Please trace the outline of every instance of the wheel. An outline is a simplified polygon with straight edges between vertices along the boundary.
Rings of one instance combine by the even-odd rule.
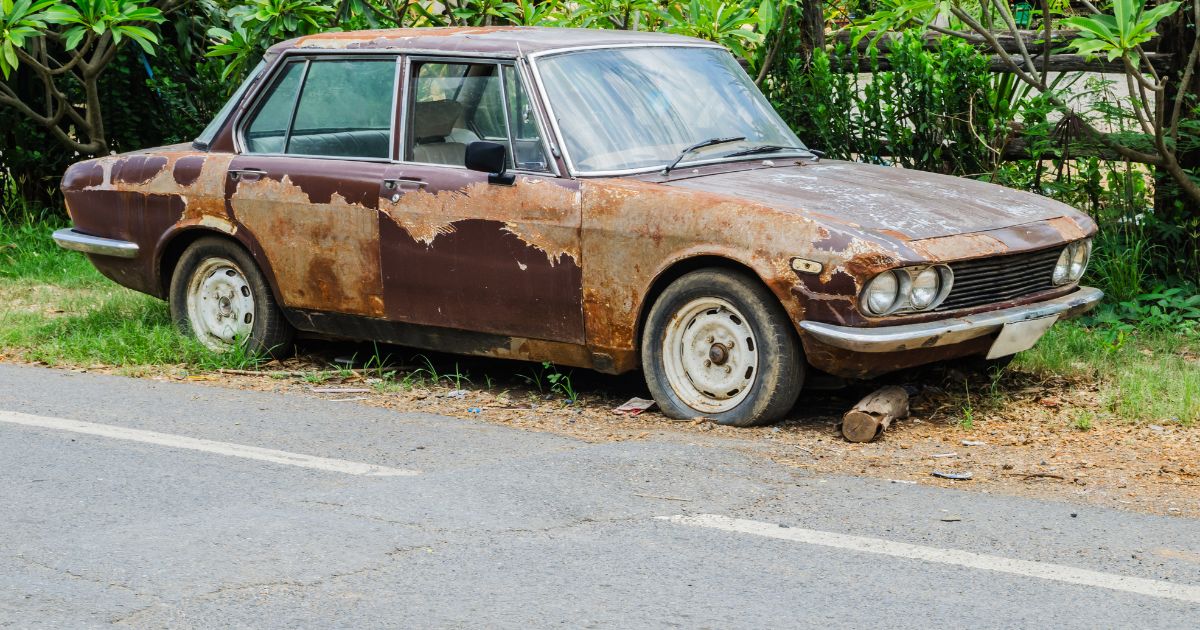
[[[707,269],[689,273],[669,285],[650,310],[642,336],[641,357],[647,384],[656,402],[668,417],[679,419],[706,417],[724,425],[749,426],[776,421],[793,406],[803,385],[805,366],[797,336],[780,304],[756,279],[741,273],[719,269]]]
[[[255,354],[269,353],[278,357],[288,351],[294,332],[281,313],[261,272],[247,252],[234,242],[218,237],[205,237],[198,240],[185,250],[172,275],[169,300],[173,320],[180,330],[193,337],[212,350],[223,352],[242,345]]]

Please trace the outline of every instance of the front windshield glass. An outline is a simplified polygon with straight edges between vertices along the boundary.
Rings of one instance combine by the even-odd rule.
[[[581,51],[546,57],[537,64],[570,157],[578,173],[592,173],[667,167],[688,146],[714,138],[745,137],[741,140],[698,149],[680,163],[715,160],[736,152],[766,145],[784,147],[793,153],[804,147],[729,53],[722,49],[702,47],[635,47]],[[754,153],[758,159],[772,152],[768,149]]]
[[[241,85],[227,101],[201,133],[194,141],[199,146],[206,148],[210,145],[218,131],[234,108],[240,101],[247,89],[256,79],[266,65],[266,61],[261,61],[248,75]]]

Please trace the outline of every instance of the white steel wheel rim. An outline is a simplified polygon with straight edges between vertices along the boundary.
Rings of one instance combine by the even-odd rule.
[[[204,260],[192,275],[186,295],[188,320],[197,339],[210,349],[222,351],[245,343],[253,330],[255,313],[254,295],[243,272],[237,264],[224,258],[215,257]]]
[[[677,311],[667,324],[664,339],[664,370],[668,382],[674,392],[684,404],[702,413],[722,413],[737,407],[749,394],[758,374],[758,344],[752,329],[744,315],[727,300],[714,297],[693,299]]]

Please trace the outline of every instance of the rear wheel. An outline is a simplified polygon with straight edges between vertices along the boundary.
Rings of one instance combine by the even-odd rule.
[[[691,272],[669,285],[650,310],[642,337],[642,363],[649,389],[666,416],[679,419],[706,417],[723,424],[746,427],[778,420],[793,406],[804,381],[804,362],[796,335],[779,303],[757,280],[740,273],[718,269]]]
[[[238,347],[244,347],[255,353],[268,353],[278,356],[289,350],[294,331],[283,317],[261,272],[250,256],[238,245],[228,240],[216,237],[205,237],[196,241],[182,255],[172,276],[170,298],[172,318],[181,331],[195,338],[212,350],[222,352]]]

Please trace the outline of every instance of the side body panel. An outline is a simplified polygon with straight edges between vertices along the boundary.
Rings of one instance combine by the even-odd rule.
[[[584,342],[579,241],[581,205],[577,182],[546,176],[518,175],[513,185],[491,184],[486,174],[460,168],[405,163],[391,167],[388,177],[396,188],[382,203],[380,243],[388,317],[394,321],[577,344]]]
[[[382,275],[379,257],[379,194],[388,165],[384,163],[310,158],[243,155],[232,160],[230,172],[239,176],[228,178],[227,190],[233,219],[254,235],[275,278],[277,292],[287,308],[321,310],[373,317],[385,316]]]

